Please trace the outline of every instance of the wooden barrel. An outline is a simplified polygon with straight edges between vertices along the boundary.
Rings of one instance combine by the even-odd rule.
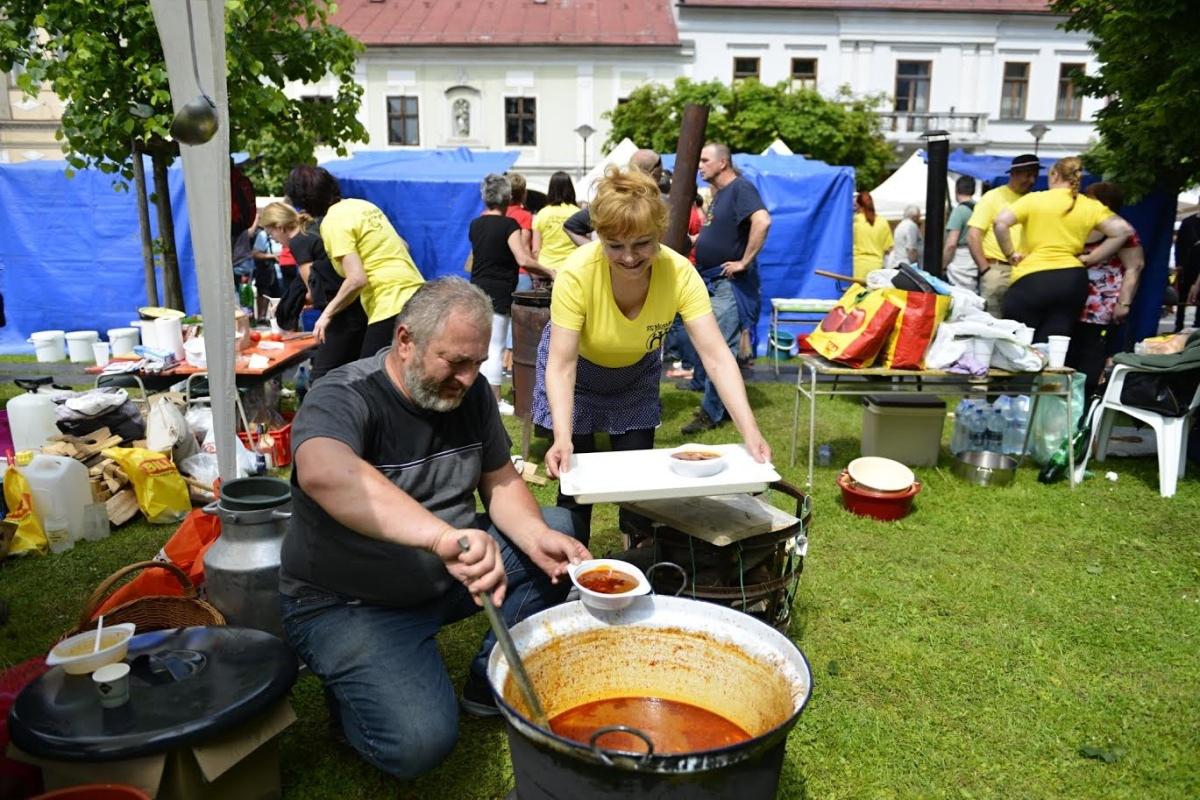
[[[511,311],[513,349],[513,359],[512,375],[515,398],[515,416],[524,420],[530,420],[533,390],[536,376],[537,351],[543,331],[550,319],[550,292],[543,290],[514,292]]]

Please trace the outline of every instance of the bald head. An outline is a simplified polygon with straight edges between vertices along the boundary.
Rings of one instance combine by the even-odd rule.
[[[662,172],[662,167],[661,158],[657,152],[653,150],[644,148],[636,150],[630,159],[629,164],[648,174],[657,182]]]

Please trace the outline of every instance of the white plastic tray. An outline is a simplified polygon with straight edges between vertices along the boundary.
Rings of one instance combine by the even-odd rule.
[[[720,452],[728,462],[726,469],[711,477],[695,478],[679,475],[670,468],[670,453],[676,448],[579,454],[572,457],[572,468],[560,477],[560,491],[582,503],[615,502],[664,499],[765,491],[769,483],[779,480],[780,476],[771,464],[757,464],[741,444],[704,446]]]

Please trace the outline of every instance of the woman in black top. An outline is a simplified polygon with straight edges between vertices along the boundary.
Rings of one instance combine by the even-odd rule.
[[[472,248],[471,283],[482,289],[493,302],[493,323],[488,358],[481,368],[499,402],[502,413],[512,414],[512,405],[498,399],[502,377],[502,355],[509,331],[512,294],[516,288],[520,268],[540,277],[553,278],[553,272],[542,267],[533,257],[524,241],[519,224],[505,214],[512,197],[511,186],[505,175],[489,174],[484,179],[481,192],[486,209],[481,216],[472,221],[468,232]]]

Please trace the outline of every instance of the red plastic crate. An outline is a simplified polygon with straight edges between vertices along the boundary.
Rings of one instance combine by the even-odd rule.
[[[290,466],[292,460],[290,443],[291,435],[291,421],[281,427],[267,431],[275,439],[272,454],[275,468]],[[253,449],[251,444],[250,437],[245,431],[239,431],[238,436],[247,447]]]

